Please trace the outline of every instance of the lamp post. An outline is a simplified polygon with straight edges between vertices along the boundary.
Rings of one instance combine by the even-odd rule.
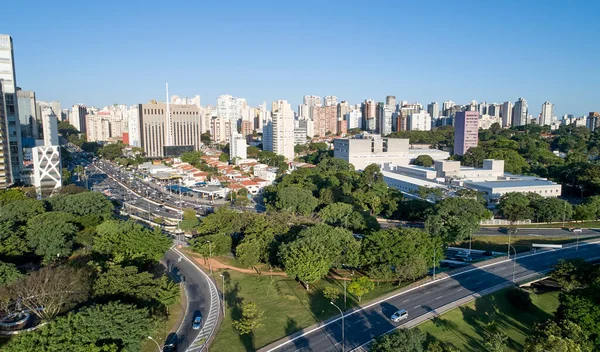
[[[508,248],[512,248],[514,252],[513,266],[513,270],[512,279],[513,283],[515,283],[515,273],[516,269],[517,253],[515,247],[509,244],[510,247]]]
[[[226,305],[224,294],[225,296],[225,285],[224,281],[225,277],[223,274],[220,274],[220,276],[222,279],[222,297],[223,313],[223,317],[225,317],[226,308],[225,303]]]
[[[344,315],[342,310],[335,304],[331,301],[330,303],[340,311],[342,322],[342,352],[344,352],[345,348],[345,344],[344,329]]]
[[[344,276],[344,281],[343,279],[344,285],[344,304],[346,310],[347,294],[347,289],[346,276]],[[351,273],[350,276],[353,276],[353,273]]]
[[[161,352],[161,350],[160,346],[157,341],[150,336],[148,336],[148,339],[152,340],[157,346],[159,352]]]
[[[469,246],[469,255],[471,255],[472,241],[472,229],[470,229],[470,233]]]
[[[211,276],[213,273],[211,260],[212,254],[212,242],[209,240],[207,240],[206,243],[209,243],[209,267],[211,272]]]

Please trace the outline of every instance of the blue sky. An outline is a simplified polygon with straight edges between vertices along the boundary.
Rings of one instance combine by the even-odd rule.
[[[572,113],[580,115],[599,110],[600,51],[597,15],[600,10],[599,1],[551,1],[545,0],[509,1],[275,1],[62,1],[34,0],[30,1],[9,1],[4,4],[0,32],[13,36],[18,85],[24,89],[35,90],[40,100],[60,100],[63,106],[79,103],[101,106],[113,103],[133,104],[164,99],[164,83],[168,80],[171,93],[183,96],[201,95],[202,105],[215,104],[217,95],[226,94],[247,98],[251,106],[286,98],[295,108],[305,94],[335,95],[341,100],[358,103],[368,97],[382,102],[386,95],[395,95],[397,99],[423,102],[451,100],[461,104],[472,100],[493,102],[514,101],[522,96],[529,101],[530,113],[537,115],[545,99],[554,102],[556,114]]]

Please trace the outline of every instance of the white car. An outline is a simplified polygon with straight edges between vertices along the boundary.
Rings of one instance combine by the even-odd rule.
[[[400,322],[400,321],[408,319],[408,312],[404,309],[402,309],[397,311],[389,318],[394,322]]]

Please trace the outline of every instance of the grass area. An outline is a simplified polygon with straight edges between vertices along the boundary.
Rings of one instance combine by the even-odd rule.
[[[514,225],[518,228],[563,228],[567,229],[572,228],[600,228],[600,221],[589,221],[587,222],[565,222],[564,227],[562,222],[558,223],[550,223],[552,224],[544,223],[540,223],[539,225],[535,224],[524,224]],[[492,225],[482,226],[483,227],[490,228],[505,227],[509,227],[508,225],[502,226]]]
[[[246,266],[242,265],[236,258],[223,256],[219,256],[214,259],[226,265],[238,268],[245,269],[251,269]],[[269,266],[265,264],[259,264],[255,267],[266,275],[269,273]],[[192,256],[199,257],[198,254],[188,249],[187,253]],[[282,270],[278,268],[272,268],[273,272],[282,272]]]
[[[185,308],[183,298],[179,302],[169,306],[169,313],[167,321],[160,322],[151,336],[160,344],[162,349],[163,345],[170,332],[173,332],[177,330],[178,326],[176,326],[179,322],[180,315],[184,314]],[[156,344],[152,341],[148,339],[144,339],[142,346],[141,352],[156,352],[157,348]]]
[[[577,236],[551,237],[525,236],[515,235],[517,236],[511,236],[511,243],[515,248],[517,252],[528,251],[530,250],[533,243],[540,244],[561,244],[575,242]],[[472,249],[502,252],[507,252],[508,236],[478,236],[473,238],[472,245]],[[455,246],[465,248],[469,248],[469,242],[467,241],[454,245]],[[580,240],[582,240],[583,236],[580,236]]]
[[[312,285],[310,291],[306,290],[296,281],[284,276],[269,276],[267,272],[261,276],[244,274],[232,270],[228,271],[215,272],[216,282],[221,285],[219,274],[223,273],[226,277],[225,284],[225,293],[227,305],[226,314],[214,341],[211,346],[211,351],[219,352],[254,351],[259,348],[310,325],[333,316],[339,313],[322,294],[323,288],[331,286],[338,287],[341,294],[336,304],[344,310],[343,293],[343,282],[330,279],[323,279]],[[264,312],[263,320],[264,326],[257,329],[250,335],[241,335],[231,326],[232,318],[238,318],[241,313],[241,303],[243,299],[256,303],[259,309]],[[374,290],[362,297],[363,303],[394,290],[399,289],[397,285],[390,283],[379,283]],[[347,300],[347,309],[358,305],[358,300],[348,293]]]
[[[507,347],[506,351],[524,351],[525,338],[529,335],[534,323],[544,321],[552,317],[558,305],[558,298],[559,292],[553,292],[541,294],[531,294],[533,304],[529,309],[525,310],[514,307],[507,298],[509,288],[478,299],[473,302],[450,311],[433,320],[421,324],[418,329],[425,333],[430,341],[437,340],[444,345],[460,351],[486,351],[484,344],[485,336],[484,331],[495,328],[508,336]]]

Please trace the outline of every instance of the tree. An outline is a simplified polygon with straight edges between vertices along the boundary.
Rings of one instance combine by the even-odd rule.
[[[329,300],[333,302],[334,302],[338,299],[340,295],[340,291],[338,288],[329,286],[323,290],[323,296]]]
[[[227,153],[221,153],[219,156],[219,161],[224,162],[228,162],[230,158],[230,155]]]
[[[313,236],[302,237],[290,243],[284,244],[280,247],[279,254],[280,261],[283,265],[288,276],[299,280],[305,284],[308,291],[309,284],[325,276],[331,267],[332,263],[331,254],[325,246],[324,242],[318,238]]]
[[[180,223],[179,226],[181,230],[188,231],[192,230],[200,224],[200,222],[196,215],[197,213],[195,209],[191,208],[184,208],[183,211],[183,219]]]
[[[425,341],[425,336],[419,329],[399,329],[391,333],[380,336],[373,341],[370,350],[374,352],[422,352]]]
[[[514,150],[504,149],[494,149],[490,151],[487,157],[491,159],[504,160],[505,162],[505,171],[510,173],[517,174],[521,174],[529,170],[529,165],[526,159],[521,156],[518,152]]]
[[[0,286],[2,286],[17,281],[23,277],[23,274],[18,270],[14,264],[10,263],[0,262]]]
[[[521,221],[533,218],[534,214],[533,209],[530,205],[530,198],[528,198],[526,194],[518,192],[512,192],[502,195],[497,207],[501,215],[511,222]]]
[[[3,207],[8,204],[18,200],[23,200],[28,199],[24,192],[18,189],[11,189],[1,190],[0,193],[0,207]]]
[[[57,267],[45,267],[37,271],[34,271],[22,279],[0,288],[0,297],[4,300],[8,299],[14,302],[17,300],[25,307],[29,309],[41,319],[48,320],[63,312],[70,310],[78,304],[86,300],[89,292],[89,279],[90,273],[85,269],[76,269],[65,266]],[[36,310],[40,307],[44,307],[44,310]]]
[[[53,211],[61,211],[76,215],[88,215],[109,216],[114,210],[114,206],[106,196],[98,192],[86,192],[70,195],[61,195],[49,198],[49,202]]]
[[[466,166],[481,168],[483,165],[483,160],[487,158],[487,154],[486,150],[482,147],[473,147],[468,150],[462,157],[461,163]]]
[[[25,222],[35,216],[44,213],[45,209],[44,202],[33,199],[27,199],[17,200],[3,206],[2,207],[0,213],[0,221],[9,221],[20,224]]]
[[[414,165],[426,167],[430,167],[433,166],[434,162],[431,156],[427,155],[419,155],[414,161]]]
[[[72,173],[66,168],[63,168],[61,172],[61,180],[63,185],[69,185],[73,183],[72,177],[73,177]]]
[[[357,278],[353,278],[347,288],[348,292],[359,298],[359,303],[363,295],[370,291],[374,288],[374,284],[367,276],[362,276]]]
[[[58,121],[58,130],[59,134],[66,138],[72,135],[75,135],[79,133],[79,132],[74,126],[69,123],[64,121],[60,121],[59,123]]]
[[[484,343],[484,347],[485,345],[487,351],[492,352],[502,352],[505,350],[506,346],[506,342],[508,338],[508,336],[502,333],[496,332],[497,333],[488,334],[486,341]]]
[[[111,160],[115,160],[115,159],[123,156],[122,150],[124,146],[122,143],[111,143],[113,144],[108,144],[101,148],[97,151],[98,155],[106,159]]]
[[[425,227],[427,231],[434,235],[442,237],[446,243],[454,243],[468,237],[470,233],[479,229],[481,221],[492,218],[492,213],[476,200],[465,198],[459,198],[453,197],[444,199],[436,204],[435,208],[432,214],[428,215],[425,223]]]
[[[230,254],[232,246],[232,237],[228,235],[218,234],[213,235],[209,235],[197,237],[192,240],[191,243],[193,251],[200,254],[204,257],[224,255]]]
[[[594,350],[592,345],[587,341],[588,337],[586,332],[578,325],[568,320],[558,322],[551,320],[541,323],[536,323],[533,328],[533,332],[527,337],[525,349],[526,352],[585,352]]]
[[[156,228],[152,231],[145,228],[141,225],[130,221],[109,220],[104,222],[96,227],[97,234],[94,240],[92,249],[96,252],[101,254],[110,256],[117,263],[126,263],[131,262],[135,264],[145,264],[149,262],[158,262],[171,245],[171,241],[160,229]]]
[[[70,313],[51,322],[47,325],[33,332],[20,334],[5,347],[7,352],[46,351],[100,352],[135,351],[140,351],[142,341],[146,340],[154,327],[154,324],[147,309],[140,309],[134,306],[117,302],[108,303],[84,308],[80,311]]]
[[[210,145],[212,141],[211,142],[211,138],[210,133],[202,133],[201,136],[201,142],[206,145]]]
[[[160,278],[160,289],[157,296],[156,295],[156,300],[162,304],[166,308],[168,314],[168,307],[178,302],[180,298],[180,285],[167,278],[165,275]]]
[[[198,166],[204,162],[201,158],[204,154],[200,151],[192,151],[190,152],[186,152],[182,154],[180,158],[182,162],[186,162],[193,166],[198,167],[200,167]]]
[[[317,207],[318,201],[309,190],[303,189],[296,187],[285,187],[278,191],[276,197],[275,206],[279,209],[301,214],[308,215]]]
[[[262,321],[264,312],[258,309],[257,305],[253,302],[248,302],[244,300],[242,303],[242,315],[240,319],[232,321],[232,325],[239,331],[241,335],[248,334],[252,332],[255,329],[263,326]]]
[[[104,272],[99,275],[94,282],[93,287],[93,296],[97,298],[101,298],[105,300],[120,300],[129,301],[135,303],[147,304],[154,299],[159,294],[161,282],[154,279],[152,274],[144,271],[139,272],[135,266],[128,266],[112,265]]]
[[[14,222],[15,221],[8,220],[0,222],[0,254],[8,256],[18,256],[28,251],[28,247],[25,238],[25,234],[24,227],[19,224]]]
[[[73,223],[75,218],[71,215],[63,212],[50,212],[35,216],[27,222],[26,237],[29,246],[33,249],[37,255],[43,256],[43,261],[47,264],[59,258],[60,256],[67,257],[72,253],[73,239],[79,228]]]
[[[589,282],[593,267],[591,264],[580,258],[575,259],[567,259],[569,260],[561,259],[554,267],[554,271],[552,271],[550,275],[561,287],[563,291],[568,292],[586,286]]]
[[[531,202],[531,205],[534,209],[536,217],[537,222],[548,222],[548,223],[572,218],[573,212],[573,207],[567,201],[556,198],[542,198]]]
[[[255,146],[248,146],[247,149],[247,156],[250,158],[257,158],[260,152],[261,152],[260,148],[259,148]]]

